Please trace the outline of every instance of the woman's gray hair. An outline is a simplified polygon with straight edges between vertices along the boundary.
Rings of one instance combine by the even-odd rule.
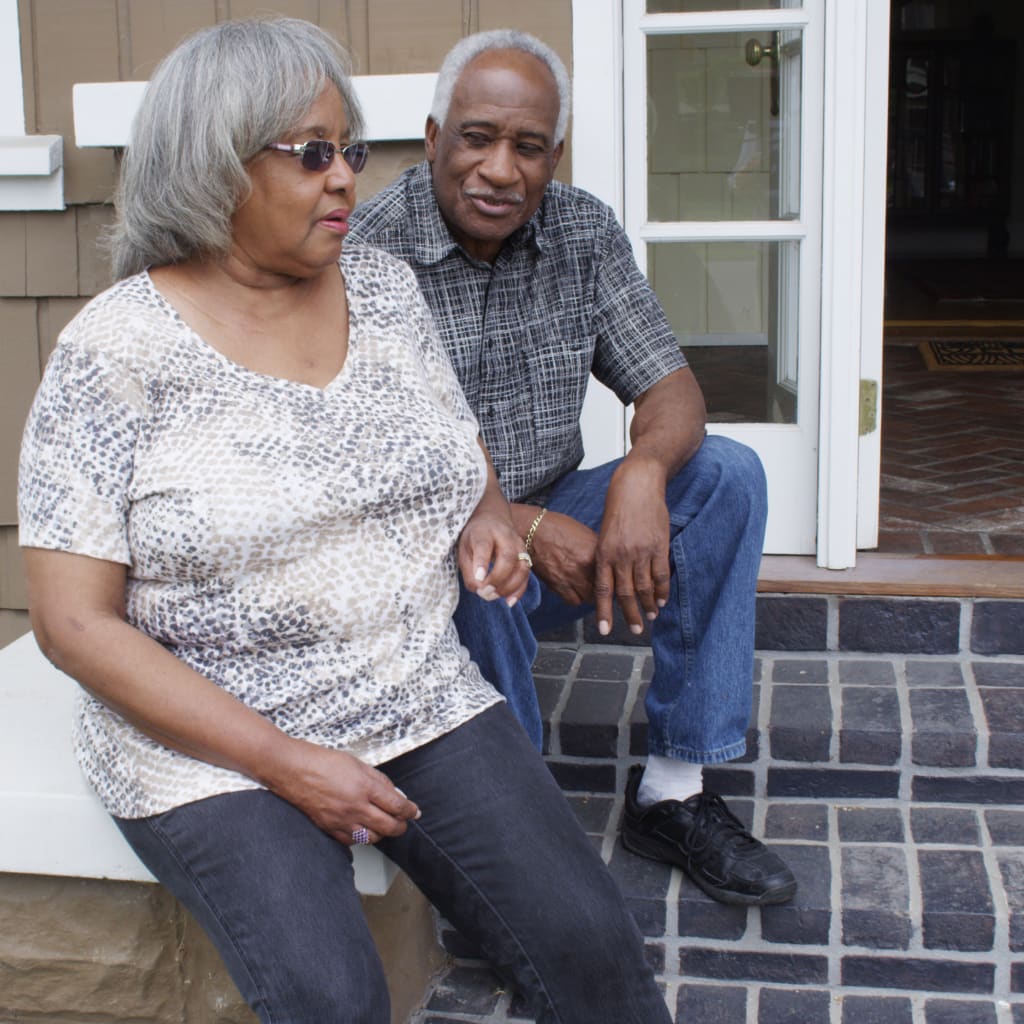
[[[294,130],[328,83],[335,86],[341,95],[351,137],[361,138],[364,123],[351,85],[349,56],[337,41],[317,26],[298,19],[270,18],[226,22],[203,30],[185,40],[162,61],[152,77],[135,116],[115,198],[116,219],[108,240],[116,280],[150,267],[226,255],[231,243],[231,217],[250,192],[251,184],[245,165],[267,144]]]
[[[532,55],[544,63],[552,73],[558,89],[559,108],[554,141],[556,145],[564,140],[570,109],[570,79],[564,64],[552,48],[534,36],[518,30],[498,29],[479,33],[463,38],[449,52],[442,63],[429,116],[440,126],[447,116],[456,82],[468,64],[483,53],[498,50],[518,50]]]

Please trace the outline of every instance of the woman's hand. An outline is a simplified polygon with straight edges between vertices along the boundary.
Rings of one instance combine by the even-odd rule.
[[[513,522],[511,509],[501,490],[491,459],[482,440],[477,439],[487,463],[487,482],[484,493],[460,536],[457,549],[459,567],[467,589],[490,601],[502,597],[510,607],[522,596],[528,583],[531,560],[525,550],[525,544]]]
[[[287,755],[265,780],[272,792],[299,808],[323,831],[345,845],[354,844],[353,834],[360,828],[367,830],[369,842],[373,843],[384,837],[398,836],[405,832],[408,821],[419,817],[421,811],[383,773],[345,752],[330,750],[302,740],[293,740]]]
[[[461,533],[458,546],[458,560],[465,586],[485,600],[503,598],[510,607],[524,594],[529,579],[530,561],[519,556],[524,552],[524,543],[512,524],[510,516],[485,514],[478,509]]]

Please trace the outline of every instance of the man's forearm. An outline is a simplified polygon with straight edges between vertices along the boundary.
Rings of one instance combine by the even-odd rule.
[[[659,465],[663,469],[666,482],[693,456],[700,446],[705,435],[706,415],[704,400],[696,379],[687,367],[668,375],[636,399],[634,415],[631,426],[631,449],[626,461],[639,462],[643,460]]]
[[[542,513],[542,506],[514,503],[510,506],[514,525],[519,534],[525,539],[537,517]]]

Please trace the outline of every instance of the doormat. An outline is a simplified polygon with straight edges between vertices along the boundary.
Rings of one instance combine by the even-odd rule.
[[[1024,341],[1014,340],[935,340],[919,342],[918,348],[929,370],[998,371],[1024,370]]]

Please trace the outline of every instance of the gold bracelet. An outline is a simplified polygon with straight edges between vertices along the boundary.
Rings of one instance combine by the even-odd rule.
[[[524,545],[526,553],[529,554],[534,537],[540,523],[546,513],[547,509],[543,507],[540,512],[533,521],[526,536]]]

